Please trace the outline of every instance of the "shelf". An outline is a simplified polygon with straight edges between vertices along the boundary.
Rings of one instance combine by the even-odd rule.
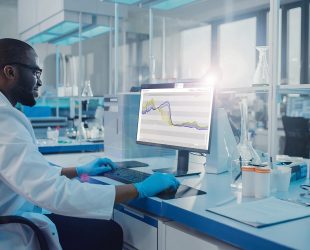
[[[239,95],[250,93],[268,93],[269,91],[270,86],[261,86],[257,87],[246,87],[226,88],[219,88],[218,91],[219,94],[241,94]],[[310,95],[310,84],[300,84],[298,85],[278,85],[277,88],[277,93],[282,94],[295,94],[293,93],[300,94],[306,94]]]
[[[279,85],[278,88],[278,92],[281,94],[306,94],[310,95],[310,84],[302,84],[298,85]]]
[[[104,98],[104,96],[96,96],[90,97],[80,96],[82,97],[76,96],[60,96],[62,97],[56,96],[40,96],[39,100],[40,99],[57,99],[55,98],[60,99],[77,99],[81,98],[83,100],[89,100],[96,99],[94,100]]]
[[[254,86],[252,87],[244,87],[226,88],[219,88],[218,91],[219,94],[239,94],[256,93],[267,93],[269,90],[269,86]]]

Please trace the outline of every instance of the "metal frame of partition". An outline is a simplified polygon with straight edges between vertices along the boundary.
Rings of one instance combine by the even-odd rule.
[[[301,39],[300,43],[301,47],[301,55],[300,59],[301,63],[300,78],[300,84],[310,83],[310,78],[308,65],[309,63],[309,14],[310,0],[302,0],[295,2],[281,5],[282,13],[282,24],[281,39],[282,43],[281,52],[281,78],[286,80],[287,76],[287,67],[288,57],[287,59],[288,43],[287,39],[288,31],[287,23],[288,19],[287,17],[289,10],[300,7],[301,9]]]

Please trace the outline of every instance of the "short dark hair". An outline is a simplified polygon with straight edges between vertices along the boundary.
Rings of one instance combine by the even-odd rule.
[[[34,50],[30,45],[23,41],[11,38],[2,38],[4,39],[0,39],[0,65],[1,65],[12,62],[23,62],[27,51]]]

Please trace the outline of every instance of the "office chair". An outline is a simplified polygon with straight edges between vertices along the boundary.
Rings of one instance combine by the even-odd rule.
[[[2,224],[17,223],[26,225],[32,229],[37,237],[39,244],[41,250],[49,250],[48,244],[44,235],[37,225],[36,225],[30,220],[21,216],[0,216],[0,225]]]
[[[284,154],[291,156],[296,156],[300,157],[309,158],[310,144],[310,137],[309,124],[308,119],[301,117],[293,117],[283,116],[282,118],[284,130],[285,132],[285,143]]]

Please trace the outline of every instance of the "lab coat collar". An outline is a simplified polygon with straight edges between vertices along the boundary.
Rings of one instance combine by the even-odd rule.
[[[2,92],[0,90],[0,105],[7,105],[12,106],[12,105]]]

